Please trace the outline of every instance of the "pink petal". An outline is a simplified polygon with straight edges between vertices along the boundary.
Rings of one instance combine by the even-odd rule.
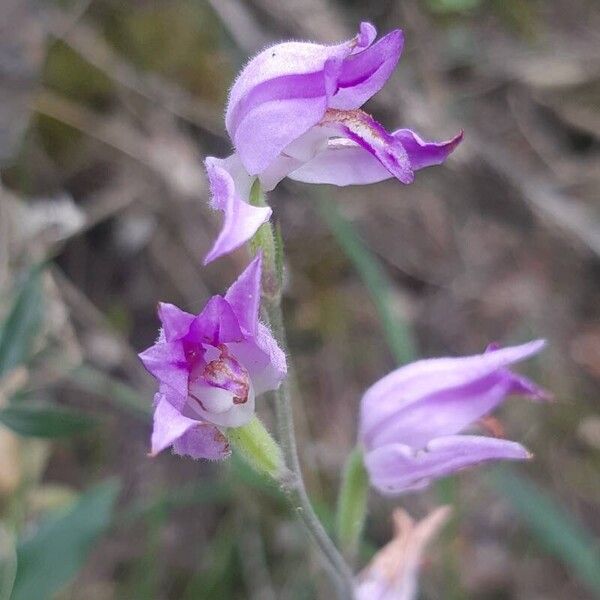
[[[230,287],[225,295],[225,299],[231,307],[237,318],[239,324],[243,331],[248,335],[253,335],[257,327],[261,293],[262,253],[260,251],[234,283]]]
[[[330,140],[327,148],[303,165],[289,174],[290,179],[310,183],[323,183],[341,186],[352,185],[361,185],[379,182],[391,178],[392,174],[373,154],[355,142],[343,138]],[[417,170],[437,164],[441,164],[462,140],[462,132],[450,140],[443,142],[425,142],[410,130],[403,129],[390,134],[405,148],[412,169]]]
[[[400,409],[392,415],[381,419],[368,430],[361,430],[363,443],[370,448],[380,447],[391,443],[398,442],[416,448],[422,448],[433,439],[440,436],[454,435],[490,412],[504,400],[511,386],[510,373],[508,377],[498,374],[489,381],[485,378],[459,388],[454,388],[426,396],[421,400]]]
[[[448,156],[458,145],[463,140],[464,134],[462,130],[454,137],[449,140],[441,142],[434,142],[426,141],[421,138],[414,132],[409,129],[399,129],[392,134],[395,139],[401,143],[407,152],[413,169],[418,170],[430,166],[442,164]]]
[[[217,295],[210,298],[210,299],[201,313],[195,317],[189,332],[190,339],[199,343],[206,343],[215,346],[226,343],[240,341],[244,339],[244,335],[240,328],[237,316],[227,300],[221,296]]]
[[[267,169],[286,147],[293,141],[319,122],[327,108],[327,99],[323,79],[321,91],[318,96],[311,98],[295,98],[271,101],[260,104],[247,115],[237,128],[233,139],[236,150],[249,173],[258,174]]]
[[[175,453],[188,455],[194,458],[218,459],[227,457],[229,453],[229,446],[226,439],[216,427],[184,416],[168,401],[165,395],[158,393],[156,397],[156,406],[154,414],[154,424],[151,441],[151,455],[154,456],[173,444]]]
[[[248,204],[240,194],[230,173],[218,163],[224,163],[212,157],[207,157],[205,164],[210,183],[212,198],[211,203],[214,208],[224,213],[224,220],[222,228],[213,246],[204,260],[205,264],[238,248],[252,237],[260,226],[269,219],[272,211],[269,207],[255,207]],[[247,180],[238,187],[248,188]]]
[[[402,144],[384,129],[382,125],[362,110],[353,110],[349,111],[329,109],[319,125],[337,132],[341,136],[354,142],[366,150],[372,155],[395,177],[403,183],[412,183],[414,176],[408,155]]]
[[[183,338],[188,332],[191,324],[195,316],[180,309],[175,305],[161,302],[158,306],[158,314],[162,324],[166,342],[172,342]]]
[[[216,427],[207,423],[198,424],[189,430],[173,442],[173,452],[178,455],[183,456],[188,456],[195,459],[220,460],[227,459],[231,454],[230,444],[224,434]]]
[[[394,30],[366,49],[347,58],[344,62],[338,80],[338,90],[329,103],[331,108],[346,109],[355,109],[360,107],[383,87],[389,78],[397,64],[402,51],[404,40],[402,31]]]
[[[511,364],[525,359],[539,352],[545,343],[542,339],[517,346],[510,347],[473,356],[453,358],[443,358],[420,360],[397,369],[378,381],[365,392],[361,402],[360,430],[361,440],[370,439],[396,415],[413,404],[434,395],[454,390],[458,392],[467,385],[474,385]],[[514,384],[511,380],[507,393],[512,393]],[[488,380],[484,385],[490,385]],[[498,383],[495,379],[492,384]]]
[[[415,452],[412,448],[401,444],[390,444],[376,449],[365,454],[365,463],[371,482],[381,493],[392,495],[424,488],[433,480],[450,475],[461,469],[492,460],[524,460],[531,456],[524,447],[515,442],[479,436],[449,436],[435,439],[422,451]]]
[[[264,392],[277,389],[287,373],[287,364],[285,355],[280,348],[267,327],[261,323],[258,323],[256,336],[242,343],[228,345],[238,360],[243,364],[249,373],[257,396]]]
[[[147,370],[162,383],[166,385],[184,399],[187,395],[188,381],[189,373],[184,350],[181,342],[165,342],[155,344],[143,352],[138,355]]]
[[[187,431],[198,424],[198,421],[184,416],[169,402],[165,394],[159,392],[155,396],[154,425],[151,440],[151,454],[156,455],[171,445],[176,439],[180,437]]]

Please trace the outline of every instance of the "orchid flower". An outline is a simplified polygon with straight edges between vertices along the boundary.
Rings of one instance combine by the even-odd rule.
[[[270,191],[285,176],[302,182],[331,184],[341,186],[373,183],[393,177],[406,184],[412,183],[416,170],[443,162],[462,139],[462,132],[445,142],[427,142],[409,129],[399,129],[391,133],[359,107],[381,89],[392,73],[399,59],[403,46],[403,31],[395,30],[376,41],[376,29],[370,23],[362,23],[357,35],[352,40],[329,46],[306,42],[284,42],[263,50],[246,65],[231,88],[226,113],[226,127],[235,148],[235,153],[225,159],[208,157],[205,163],[211,188],[212,207],[224,213],[224,222],[220,234],[205,259],[207,263],[241,246],[270,218],[271,208],[248,205],[251,186],[257,177],[264,191]]]
[[[444,506],[435,510],[421,521],[417,523],[402,509],[396,509],[393,514],[394,528],[394,538],[377,553],[368,566],[359,574],[355,594],[355,600],[415,600],[417,596],[418,574],[423,553],[430,540],[434,537],[450,516],[450,507]]]
[[[159,392],[155,395],[154,422],[151,444],[151,454],[155,455],[171,445],[175,453],[196,458],[219,459],[229,456],[229,445],[224,430],[231,427],[242,427],[254,417],[255,397],[265,391],[277,389],[286,372],[286,358],[269,331],[258,319],[262,257],[259,253],[223,296],[212,296],[200,314],[192,315],[171,304],[159,303],[158,313],[162,326],[157,342],[139,355],[146,368],[159,382]]]
[[[367,390],[362,399],[360,413],[359,440],[363,448],[365,465],[372,485],[383,494],[396,494],[424,488],[432,481],[466,467],[490,460],[522,460],[530,457],[529,452],[517,442],[476,435],[458,435],[466,428],[486,415],[503,402],[508,394],[521,394],[536,399],[548,398],[549,394],[526,378],[510,371],[507,367],[511,364],[525,359],[539,352],[544,345],[543,339],[503,349],[491,346],[484,354],[466,357],[421,360],[402,367],[384,377]]]

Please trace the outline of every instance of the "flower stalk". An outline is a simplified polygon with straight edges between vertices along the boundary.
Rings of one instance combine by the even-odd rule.
[[[280,448],[259,419],[255,415],[249,423],[241,427],[228,429],[228,436],[229,442],[238,451],[241,458],[247,462],[253,469],[278,481],[287,480],[288,476]]]
[[[331,575],[340,599],[349,600],[354,597],[354,585],[352,572],[319,520],[312,506],[303,480],[296,442],[293,415],[291,387],[292,374],[288,372],[288,377],[283,380],[279,388],[273,392],[278,438],[289,476],[281,482],[292,506],[298,515],[303,525],[320,549],[327,562],[327,570]],[[286,355],[289,355],[281,306],[283,251],[279,237],[271,223],[267,222],[260,227],[250,244],[253,250],[263,250],[262,288],[263,292],[262,304],[268,323],[277,342]],[[252,185],[251,202],[253,206],[267,206],[258,181]]]

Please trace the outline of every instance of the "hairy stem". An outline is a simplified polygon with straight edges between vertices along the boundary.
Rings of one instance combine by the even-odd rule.
[[[295,436],[290,381],[294,380],[290,367],[290,371],[277,391],[273,392],[279,442],[283,452],[284,460],[290,474],[283,485],[291,504],[306,529],[318,546],[326,560],[328,569],[341,600],[351,600],[353,596],[353,574],[318,518],[312,506],[303,480]],[[280,238],[270,223],[265,223],[258,231],[251,243],[251,249],[263,251],[263,272],[262,276],[263,310],[274,335],[282,349],[289,358],[281,304],[283,251]],[[256,181],[252,189],[250,201],[255,205],[265,205],[265,199]]]
[[[317,544],[329,563],[329,570],[335,574],[335,581],[339,596],[344,600],[349,600],[353,598],[353,574],[327,533],[314,511],[304,484],[297,448],[294,427],[290,382],[291,374],[286,379],[275,393],[275,408],[279,442],[283,452],[285,462],[292,475],[291,481],[285,483],[285,489],[296,512],[306,528]],[[285,332],[280,304],[266,301],[265,307],[272,330],[278,342],[286,354]]]

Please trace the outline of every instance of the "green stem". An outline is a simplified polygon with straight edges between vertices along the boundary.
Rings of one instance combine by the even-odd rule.
[[[352,564],[357,558],[366,516],[369,486],[369,479],[364,465],[362,449],[357,445],[348,457],[345,467],[338,500],[336,523],[338,542],[347,560]]]
[[[287,379],[283,381],[280,387],[275,393],[275,407],[278,435],[285,462],[292,475],[285,488],[291,502],[299,517],[329,562],[330,568],[336,575],[336,586],[342,599],[351,599],[353,595],[353,574],[327,533],[314,511],[306,490],[303,479],[297,449],[294,427],[292,405],[289,381],[292,376],[289,373]],[[279,305],[265,303],[270,326],[279,344],[288,356],[281,310]]]
[[[294,427],[290,381],[293,377],[291,371],[274,393],[275,399],[274,403],[279,441],[283,453],[285,464],[291,473],[283,485],[291,504],[305,527],[320,549],[327,562],[328,568],[341,600],[350,600],[354,597],[352,572],[328,535],[313,508],[304,484],[298,453]],[[263,308],[274,336],[285,354],[289,357],[281,306],[281,298],[283,254],[280,239],[269,222],[260,227],[250,247],[263,250],[263,273],[262,277],[263,299]],[[251,195],[251,204],[258,205],[266,204],[259,185],[255,182]]]

